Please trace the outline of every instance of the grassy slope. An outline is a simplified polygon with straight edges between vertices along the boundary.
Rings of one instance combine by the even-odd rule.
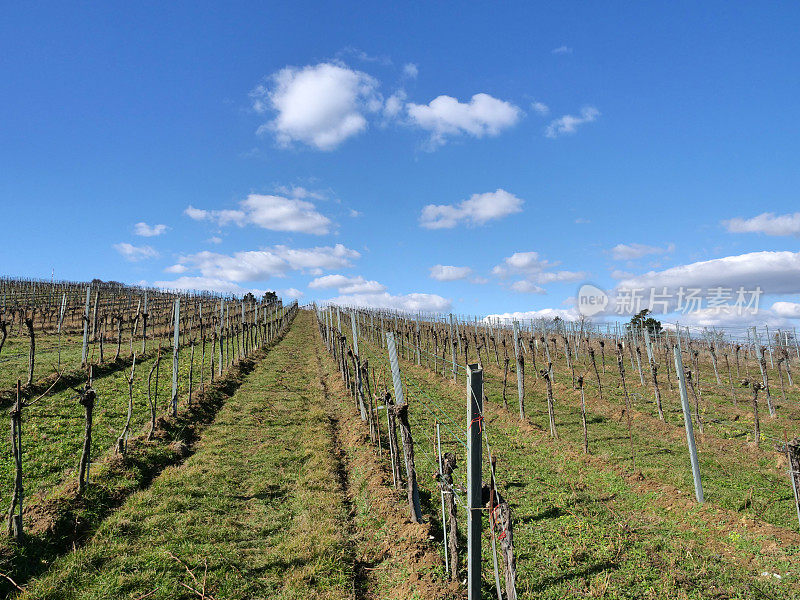
[[[776,442],[783,439],[784,431],[791,438],[799,434],[800,415],[798,385],[787,387],[787,402],[782,402],[775,378],[772,394],[777,413],[775,418],[769,418],[763,392],[760,401],[762,443],[759,449],[750,444],[753,419],[748,389],[736,389],[738,404],[734,404],[724,371],[723,385],[716,385],[710,361],[701,362],[701,415],[705,425],[705,436],[695,429],[705,493],[707,502],[780,527],[796,530],[797,518],[785,455],[776,451]],[[673,389],[668,385],[663,363],[658,373],[666,423],[657,419],[649,372],[645,372],[645,386],[641,385],[638,372],[625,355],[626,379],[632,406],[633,436],[637,459],[635,468],[649,479],[655,479],[681,490],[681,497],[693,496],[692,474],[689,467],[682,413],[673,368],[671,378]],[[594,372],[582,357],[575,369],[576,374],[585,374],[586,394],[590,444],[593,453],[602,457],[609,466],[631,469],[631,455],[624,409],[625,403],[615,356],[606,347],[606,374],[602,373],[599,355],[597,360],[603,386],[603,400],[599,399]],[[555,412],[560,436],[578,448],[583,444],[578,393],[572,387],[572,375],[560,350],[557,357],[553,350]],[[546,390],[543,380],[534,376],[533,364],[528,353],[525,368],[525,392],[526,416],[536,426],[547,428]],[[493,399],[501,399],[503,372],[495,365],[494,356],[490,351],[490,361],[484,365],[486,394]],[[516,375],[512,359],[508,376],[507,398],[512,412],[518,410]],[[741,375],[758,373],[751,361],[741,360]],[[543,366],[542,350],[536,359],[538,369]],[[470,361],[477,361],[473,347],[470,348]],[[442,369],[441,355],[437,364]]]
[[[17,582],[23,583],[47,570],[54,560],[85,540],[104,518],[122,503],[128,496],[144,487],[167,466],[178,464],[191,452],[203,426],[211,422],[222,405],[235,392],[258,361],[264,358],[276,340],[225,370],[222,378],[206,385],[204,394],[195,394],[191,406],[187,406],[188,394],[179,398],[178,417],[158,417],[153,441],[146,441],[145,426],[138,433],[134,428],[124,460],[110,448],[105,452],[95,451],[90,484],[83,496],[79,496],[76,480],[72,476],[58,484],[45,486],[38,497],[28,498],[25,510],[26,536],[22,545],[15,544],[7,538],[0,538],[0,572],[8,574]],[[119,373],[112,372],[97,379],[98,389],[105,390],[101,397],[109,399],[108,389]],[[48,467],[48,443],[41,443],[33,447],[39,452],[40,465]],[[26,483],[28,493],[33,484],[42,487],[42,478],[31,477],[30,465],[26,463]],[[74,444],[74,439],[66,438],[50,444],[56,452],[63,451],[63,444]],[[0,595],[6,596],[11,590],[10,582],[0,578]],[[44,474],[57,481],[59,463],[53,460],[52,471]],[[142,410],[141,403],[136,403],[135,413]]]
[[[17,379],[21,379],[24,384],[28,377],[29,339],[26,335],[9,335],[0,354],[0,391],[15,386]],[[35,362],[34,371],[34,381],[54,372],[59,364],[58,343],[57,336],[44,336],[37,330]],[[82,339],[77,336],[62,336],[61,347],[61,371],[80,367],[82,347]],[[104,348],[104,357],[113,358],[116,352],[116,343],[112,347],[107,344]],[[121,355],[127,355],[128,346],[123,343]]]
[[[62,335],[60,341],[57,335],[51,331],[43,333],[37,325],[35,332],[36,349],[34,371],[34,382],[46,378],[57,371],[66,372],[81,368],[82,346],[82,332],[74,332]],[[29,339],[23,326],[23,334],[18,336],[15,328],[14,335],[9,334],[0,355],[0,390],[11,389],[16,383],[17,379],[22,379],[23,385],[27,381],[29,365]],[[104,362],[112,361],[116,353],[117,341],[104,341]],[[94,341],[90,338],[88,350],[88,360],[95,363],[99,362],[99,341]],[[130,356],[130,341],[129,332],[123,332],[120,357]],[[133,342],[133,351],[141,355],[141,337]],[[148,353],[159,343],[148,334]],[[138,334],[141,336],[141,327]]]
[[[797,517],[784,455],[775,452],[773,443],[765,440],[758,450],[748,443],[745,435],[708,421],[715,415],[732,420],[738,414],[737,426],[747,431],[749,416],[740,391],[738,408],[724,401],[719,391],[707,381],[703,397],[705,436],[695,427],[706,501],[730,510],[739,510],[777,526],[796,529]],[[626,381],[633,406],[632,425],[637,470],[649,478],[670,484],[693,496],[693,486],[679,397],[676,389],[671,392],[665,381],[661,381],[662,397],[667,423],[660,421],[655,415],[654,404],[646,399],[652,390],[641,386],[638,374],[626,365]],[[603,378],[603,402],[599,400],[593,373],[586,376],[586,390],[590,445],[593,453],[603,457],[608,464],[632,467],[626,420],[623,416],[625,401],[615,364]],[[556,374],[554,389],[556,418],[560,436],[578,447],[583,443],[578,393],[572,389],[570,372],[566,370],[563,357],[554,366]],[[546,394],[543,380],[535,380],[528,367],[526,371],[526,412],[532,423],[547,427]],[[502,396],[502,373],[492,364],[487,366],[487,394],[495,398]],[[762,424],[765,431],[781,426],[796,430],[797,422],[792,423],[787,410],[781,410],[781,417],[773,420],[766,416],[766,407],[762,406]],[[507,395],[512,411],[518,406],[515,374],[510,374]]]
[[[427,527],[409,525],[366,441],[364,427],[346,399],[334,365],[323,352],[310,314],[301,313],[286,337],[251,374],[205,431],[194,454],[181,467],[167,469],[150,488],[131,497],[120,510],[107,519],[89,544],[56,562],[47,574],[30,584],[23,598],[137,598],[152,592],[147,598],[199,597],[181,584],[200,589],[205,578],[207,598],[352,598],[402,598],[435,599],[460,595],[439,585],[441,567],[427,537]]]
[[[335,481],[336,462],[329,448],[329,428],[313,366],[306,353],[314,331],[302,325],[293,329],[226,404],[198,444],[197,452],[180,467],[167,469],[149,489],[135,495],[103,525],[89,544],[59,561],[47,575],[32,583],[24,598],[134,598],[153,591],[149,598],[180,598],[194,595],[180,584],[200,588],[205,577],[208,596],[231,598],[348,597],[352,582],[346,536],[341,524],[347,519]],[[196,583],[185,566],[194,571]]]
[[[565,398],[559,402],[562,411],[569,410],[570,427],[564,426],[568,416],[562,412],[559,420],[566,442],[553,442],[548,438],[540,393],[528,402],[534,424],[520,424],[517,417],[498,406],[498,387],[489,385],[486,390],[491,400],[486,411],[489,438],[498,457],[500,485],[510,500],[515,515],[520,597],[535,598],[598,597],[743,598],[760,597],[800,597],[797,537],[789,532],[761,527],[750,519],[731,522],[730,513],[693,504],[673,488],[653,482],[641,482],[611,461],[583,456],[575,450],[580,425]],[[418,433],[418,468],[422,465],[421,485],[429,492],[435,489],[425,451],[433,452],[425,433],[432,429],[437,405],[456,417],[464,413],[464,386],[449,384],[426,369],[402,362],[411,403],[412,426]],[[595,446],[603,446],[606,437],[623,454],[628,443],[624,423],[597,420],[590,425]],[[437,520],[437,496],[428,497],[427,513]],[[375,366],[385,363],[385,352],[373,347]],[[685,453],[672,458],[684,470]],[[782,580],[760,575],[765,572],[781,574]],[[445,443],[445,450],[458,449],[458,444]],[[516,397],[515,380],[508,394]],[[456,472],[463,479],[463,465]],[[649,435],[640,431],[641,442]]]
[[[27,503],[38,494],[44,494],[60,482],[75,475],[82,449],[85,423],[83,407],[78,404],[76,391],[66,389],[41,399],[37,403],[23,411],[23,463]],[[93,460],[104,452],[117,440],[125,422],[128,403],[128,380],[131,367],[125,367],[95,378],[93,383],[97,396],[93,417]],[[149,421],[150,416],[147,404],[147,385],[150,368],[156,362],[154,357],[136,363],[133,388],[134,406],[131,430],[133,436]],[[171,393],[172,369],[172,352],[168,349],[163,351],[159,367],[158,380],[153,376],[153,394],[158,389],[158,416],[167,412]],[[179,395],[188,393],[188,375],[190,367],[190,350],[182,349],[179,355]],[[0,489],[8,490],[12,488],[14,474],[12,460],[0,462]],[[193,383],[195,392],[200,389],[200,352],[198,347],[195,352]],[[0,437],[0,454],[10,456],[10,437]],[[210,378],[210,344],[208,344],[203,378],[207,385]],[[0,510],[6,510],[11,499],[6,495],[0,501]]]

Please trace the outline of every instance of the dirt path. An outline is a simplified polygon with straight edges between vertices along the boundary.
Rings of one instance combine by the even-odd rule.
[[[390,475],[370,444],[367,425],[362,422],[331,358],[326,354],[322,340],[317,335],[315,350],[320,382],[326,401],[331,428],[334,454],[339,462],[344,501],[349,511],[353,568],[353,598],[358,600],[399,599],[437,600],[464,598],[463,589],[456,583],[447,584],[444,580],[443,563],[431,538],[430,524],[412,524],[405,512],[405,499],[392,488]]]

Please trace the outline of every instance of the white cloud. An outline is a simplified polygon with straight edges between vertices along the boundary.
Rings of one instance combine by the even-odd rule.
[[[759,286],[765,294],[791,294],[800,293],[800,252],[778,251],[761,251],[698,262],[674,267],[661,271],[653,271],[621,281],[618,287],[627,289],[638,288],[649,289],[666,287],[671,291],[680,287],[705,289],[720,286],[736,290],[741,286],[750,291]]]
[[[444,95],[439,96],[426,105],[408,103],[406,107],[411,122],[432,133],[430,141],[432,147],[443,144],[447,136],[465,134],[480,138],[486,136],[494,136],[517,123],[521,115],[520,109],[509,102],[503,101],[484,93],[474,95],[468,103],[461,103],[455,98]]]
[[[551,320],[557,317],[567,321],[572,320],[576,320],[579,316],[574,309],[560,309],[546,308],[541,310],[511,312],[487,315],[484,320],[498,320],[506,322],[510,322],[514,320],[520,321],[524,321],[542,319]]]
[[[384,116],[388,118],[394,118],[402,111],[406,97],[406,92],[401,89],[392,94],[386,101],[383,108]]]
[[[155,237],[163,234],[169,229],[165,224],[159,224],[151,226],[144,222],[139,222],[134,225],[134,234],[143,237]]]
[[[418,75],[418,66],[413,63],[406,63],[403,68],[403,75],[408,78],[415,79]]]
[[[535,281],[543,284],[557,282],[572,282],[587,279],[588,273],[581,271],[564,271],[546,272],[538,273],[535,277]]]
[[[361,276],[349,277],[339,274],[325,275],[327,276],[318,277],[311,281],[308,286],[311,289],[325,289],[338,288],[338,294],[353,294],[376,293],[385,291],[386,287],[378,282],[373,280],[367,281]]]
[[[318,212],[313,204],[304,200],[283,198],[279,196],[250,194],[242,204],[248,216],[248,221],[263,228],[272,230],[322,234],[328,233],[331,222],[328,218]]]
[[[283,195],[301,199],[310,198],[318,200],[323,200],[328,197],[325,193],[318,191],[311,191],[304,187],[295,185],[289,186],[280,186],[276,187],[275,191]]]
[[[664,248],[635,243],[631,244],[618,244],[610,250],[614,260],[633,260],[641,258],[646,255],[653,254],[664,254],[674,252],[674,244],[669,244]]]
[[[196,208],[190,205],[183,212],[193,220],[205,220],[208,216],[208,211]]]
[[[241,210],[201,210],[190,206],[183,212],[195,220],[208,220],[223,226],[233,223],[241,227],[250,224],[256,225],[268,230],[296,232],[321,235],[329,233],[332,221],[317,211],[313,203],[305,200],[274,195],[251,194],[240,204]],[[306,193],[303,187],[299,189]]]
[[[535,112],[540,115],[545,115],[549,113],[549,108],[546,104],[537,101],[531,103],[531,109]]]
[[[174,264],[164,269],[165,272],[173,274],[180,274],[184,273],[189,269],[185,265],[179,264]]]
[[[369,75],[349,68],[342,64],[321,63],[300,68],[286,67],[271,76],[269,83],[258,87],[251,94],[254,109],[260,113],[276,113],[273,119],[259,128],[259,133],[271,131],[280,145],[287,146],[294,142],[300,142],[321,150],[332,150],[349,138],[367,129],[366,114],[381,109],[382,102],[377,92],[378,82]]]
[[[704,308],[704,309],[680,315],[680,324],[684,326],[707,327],[734,327],[741,328],[757,324],[765,324],[776,327],[792,326],[792,322],[784,316],[777,314],[774,310],[759,308],[756,314],[748,311],[740,311],[734,308],[724,308],[720,310]]]
[[[551,51],[552,54],[557,54],[555,55],[564,54],[572,54],[573,50],[572,48],[564,45],[561,46],[556,48],[552,50]]]
[[[616,269],[610,273],[611,278],[616,280],[629,279],[635,277],[633,273]]]
[[[216,245],[222,243],[223,239],[217,236],[213,236],[206,241],[209,243],[214,244]]]
[[[452,228],[461,222],[471,225],[482,225],[489,221],[501,218],[522,211],[523,200],[502,189],[498,189],[494,192],[475,194],[468,199],[456,205],[427,205],[423,208],[420,218],[420,225],[425,228],[432,229]]]
[[[510,285],[510,289],[517,292],[542,294],[547,293],[539,284],[579,281],[586,278],[588,274],[582,271],[547,271],[561,263],[558,261],[549,261],[541,257],[538,252],[517,252],[508,257],[504,258],[503,262],[492,269],[492,274],[503,279],[511,275],[522,275],[523,279],[517,281]]]
[[[436,264],[430,268],[430,278],[440,281],[452,281],[465,279],[472,274],[472,269],[469,267],[462,267]]]
[[[324,276],[318,277],[311,281],[308,286],[311,289],[322,289],[337,288],[348,284],[353,279],[344,275],[338,274],[331,274]]]
[[[298,299],[304,296],[303,292],[295,288],[285,288],[287,289],[277,290],[277,293],[279,297],[287,299]]]
[[[773,303],[771,307],[772,312],[781,317],[797,319],[800,319],[800,304],[792,302],[780,301]]]
[[[546,137],[551,138],[555,138],[565,134],[574,134],[579,126],[588,123],[594,122],[601,113],[595,108],[590,106],[582,108],[579,116],[570,115],[566,115],[554,120],[546,127],[545,132]]]
[[[789,235],[800,236],[800,212],[782,215],[777,216],[773,213],[768,212],[749,219],[735,218],[721,222],[729,232],[736,233],[762,233],[773,236],[785,236]]]
[[[245,288],[233,282],[222,279],[200,277],[184,276],[175,280],[167,281],[155,281],[154,286],[164,289],[172,289],[196,291],[207,291],[221,293],[229,293],[239,295],[243,295],[250,292],[257,296],[263,295],[267,290],[251,288]]]
[[[127,243],[118,243],[113,245],[114,249],[122,255],[127,260],[131,262],[138,262],[147,259],[155,258],[159,256],[158,252],[150,246],[137,246]]]
[[[494,267],[492,273],[497,276],[504,277],[511,273],[520,273],[528,275],[536,274],[546,269],[557,265],[557,262],[551,262],[541,258],[538,253],[533,252],[517,252],[504,259],[503,263]]]
[[[360,257],[359,253],[340,244],[333,247],[317,247],[305,249],[294,249],[281,245],[262,250],[238,252],[232,255],[221,254],[204,251],[179,258],[178,264],[200,272],[204,278],[237,282],[264,280],[274,276],[280,277],[291,271],[303,271],[316,275],[325,270],[339,269],[352,266],[351,261]]]
[[[353,294],[376,293],[382,292],[386,290],[385,286],[374,280],[367,281],[360,276],[347,285],[343,286],[338,289],[338,293],[343,294]]]
[[[343,56],[352,56],[359,60],[366,62],[379,64],[385,66],[389,66],[393,64],[392,60],[389,56],[383,55],[372,55],[368,54],[364,51],[352,46],[347,46],[336,53],[336,57]]]
[[[545,294],[547,292],[543,288],[527,280],[520,280],[515,282],[510,286],[513,291],[517,292],[522,293]]]
[[[402,295],[393,295],[386,292],[381,293],[340,295],[325,302],[342,306],[357,306],[371,308],[385,308],[409,312],[446,312],[450,310],[452,305],[451,301],[435,294],[419,293],[413,293]]]

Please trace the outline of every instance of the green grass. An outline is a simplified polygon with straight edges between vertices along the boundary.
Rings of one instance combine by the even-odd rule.
[[[106,520],[88,544],[56,562],[47,574],[31,583],[23,598],[135,598],[153,591],[149,598],[188,598],[194,595],[181,584],[199,588],[205,578],[208,595],[218,598],[349,598],[352,581],[350,551],[343,525],[348,520],[336,482],[336,462],[330,446],[329,424],[315,366],[308,360],[313,331],[310,327],[293,327],[285,338],[251,374],[210,425],[197,446],[197,452],[180,467],[167,469],[148,489],[133,495],[118,511]],[[185,568],[192,569],[196,582]]]
[[[797,529],[797,518],[790,481],[786,473],[784,456],[774,450],[774,444],[764,441],[759,451],[747,443],[747,436],[737,431],[731,432],[708,421],[709,415],[722,413],[712,405],[712,394],[706,393],[703,399],[706,409],[705,435],[701,435],[695,422],[695,433],[706,500],[715,505],[760,519],[776,526]],[[640,390],[638,375],[631,379],[629,370],[626,377],[633,403],[632,431],[637,468],[646,478],[669,483],[692,497],[694,492],[682,415],[676,391],[670,392],[664,383],[662,390],[662,400],[666,415],[666,424],[655,416],[654,404],[644,401],[646,390]],[[599,401],[596,389],[587,385],[587,416],[591,452],[610,464],[630,469],[632,465],[627,423],[622,412],[625,405],[624,394],[609,372],[603,386],[603,402]],[[556,382],[554,387],[556,420],[560,437],[578,447],[582,445],[582,428],[579,404],[579,393],[571,388],[571,373],[556,369]],[[542,427],[547,427],[546,395],[543,381],[534,382],[532,375],[526,378],[526,414],[530,421]],[[487,366],[487,393],[491,399],[502,396],[502,378],[495,367]],[[518,404],[515,386],[506,391],[512,411]],[[738,422],[742,428],[747,428],[747,415],[743,413]],[[776,425],[762,415],[765,428]]]
[[[441,540],[440,504],[435,475],[434,422],[443,420],[443,450],[458,452],[457,484],[464,483],[463,445],[466,397],[462,375],[457,385],[405,360],[401,361],[415,443],[425,526],[404,523],[405,499],[389,487],[385,468],[378,467],[364,428],[330,358],[324,355],[309,312],[301,313],[284,341],[253,371],[203,434],[194,454],[180,467],[166,469],[148,489],[134,494],[106,520],[87,544],[55,562],[45,575],[31,581],[24,598],[181,598],[200,597],[183,586],[207,585],[207,598],[351,598],[425,598],[459,597],[461,590],[442,588],[442,560],[432,555],[427,533]],[[497,373],[487,368],[486,438],[498,460],[499,487],[512,506],[518,571],[517,587],[521,598],[800,598],[799,537],[782,527],[787,501],[768,503],[769,494],[789,489],[769,450],[749,451],[740,440],[709,435],[700,445],[709,501],[702,507],[693,502],[682,428],[637,411],[633,420],[638,469],[631,468],[625,418],[620,418],[621,393],[610,385],[604,403],[590,400],[590,435],[593,457],[579,452],[581,428],[575,392],[567,387],[569,374],[558,370],[556,392],[559,442],[548,437],[542,382],[528,381],[526,422],[515,417],[516,388],[509,386],[510,412],[502,409]],[[385,350],[361,339],[362,358],[369,357],[373,388],[389,384]],[[484,518],[484,596],[493,595],[488,520]],[[734,504],[747,488],[753,490],[739,512]],[[380,411],[383,440],[386,413]]]
[[[82,449],[85,421],[83,407],[77,403],[77,393],[69,388],[43,398],[23,411],[23,474],[27,497],[32,498],[45,493],[56,484],[70,477],[76,477],[76,471]],[[92,457],[96,458],[112,445],[120,434],[125,422],[128,403],[128,380],[131,371],[129,367],[116,370],[94,379],[93,386],[97,393],[93,419]],[[150,414],[147,402],[147,378],[155,357],[136,363],[133,389],[134,407],[131,431],[133,436],[149,422]],[[166,414],[171,394],[172,370],[172,355],[169,349],[162,356],[159,368],[158,387],[158,415]],[[190,352],[182,349],[179,358],[179,395],[188,393],[188,375],[190,367]],[[0,489],[11,489],[13,482],[13,464],[11,460],[0,462]],[[200,351],[196,349],[194,367],[194,390],[199,391],[200,373]],[[10,439],[6,436],[0,438],[0,453],[10,456]],[[4,494],[0,501],[0,509],[6,511],[10,498]],[[208,354],[205,366],[204,380],[208,384],[210,377]],[[154,373],[153,386],[155,391],[156,381]]]
[[[27,382],[29,365],[29,338],[22,336],[13,336],[9,335],[0,354],[0,390],[10,389],[16,385],[18,379],[24,384]],[[57,336],[48,336],[39,338],[37,335],[34,372],[34,382],[57,371],[59,365]],[[79,368],[81,361],[81,338],[73,336],[62,336],[61,355],[61,370],[65,371]],[[114,358],[116,345],[109,358]],[[123,344],[123,353],[127,354],[127,349]]]
[[[797,532],[797,515],[784,455],[775,449],[786,431],[790,439],[800,434],[800,394],[796,385],[787,391],[787,402],[778,399],[780,393],[775,373],[771,371],[773,400],[777,416],[770,419],[762,392],[760,400],[762,442],[760,450],[752,446],[752,416],[749,389],[736,389],[738,404],[734,405],[727,383],[717,386],[710,361],[701,362],[701,416],[705,424],[705,436],[695,427],[706,502]],[[670,390],[663,365],[658,372],[666,423],[657,418],[649,372],[645,372],[645,386],[641,386],[638,372],[625,355],[626,380],[633,410],[632,427],[637,469],[646,477],[672,485],[688,497],[694,494],[679,396],[673,367],[671,378],[674,388]],[[603,386],[603,398],[600,402],[593,369],[587,371],[582,357],[576,366],[576,374],[585,373],[589,437],[592,453],[603,458],[609,466],[631,469],[632,465],[626,418],[623,412],[625,402],[615,357],[606,348],[606,371],[603,375],[598,350],[597,360]],[[556,420],[560,437],[578,448],[582,447],[582,431],[579,393],[572,388],[572,375],[561,352],[553,365],[555,374],[554,391]],[[546,388],[543,380],[535,378],[529,354],[525,370],[525,394],[526,416],[531,423],[547,430]],[[484,365],[486,394],[493,400],[502,399],[502,370],[495,365],[492,351],[490,363]],[[507,397],[511,412],[518,412],[516,377],[513,360],[508,377]],[[747,363],[751,376],[758,371],[752,360]],[[541,353],[536,359],[537,367],[544,366]],[[720,366],[722,382],[728,381]],[[742,359],[742,376],[747,373]],[[470,360],[478,361],[472,350]]]
[[[626,421],[619,418],[620,390],[603,396],[612,419],[600,412],[590,414],[590,441],[597,458],[585,459],[578,451],[582,435],[576,393],[556,385],[556,414],[561,442],[549,440],[543,382],[531,390],[532,377],[527,381],[526,406],[529,424],[521,428],[516,411],[516,382],[513,374],[508,390],[511,413],[501,409],[501,380],[490,367],[486,378],[488,439],[499,462],[499,485],[512,504],[519,570],[518,589],[525,598],[609,597],[614,598],[751,598],[766,593],[766,597],[800,597],[797,536],[788,531],[775,537],[751,520],[757,515],[780,524],[792,525],[791,487],[785,476],[781,479],[770,452],[739,454],[740,440],[728,441],[730,457],[714,445],[710,450],[700,445],[710,504],[701,508],[691,502],[691,478],[682,430],[637,416],[634,422],[634,439],[638,455],[637,466],[651,486],[632,483]],[[438,492],[431,475],[435,470],[432,436],[435,419],[446,421],[445,414],[453,415],[462,429],[466,427],[463,374],[455,386],[427,370],[401,360],[418,458],[417,464],[426,512],[435,523],[439,520]],[[744,504],[746,490],[752,488],[755,501],[741,513],[751,518],[731,523],[731,514],[714,508]],[[371,344],[370,364],[384,370],[387,353]],[[446,431],[442,450],[455,450],[463,457],[463,447]],[[658,482],[677,484],[681,492],[674,497],[675,490]],[[359,345],[365,356],[369,347],[362,338]],[[455,473],[463,483],[463,463]],[[493,582],[485,580],[487,594],[492,592]],[[489,546],[485,537],[484,556],[488,556]]]
[[[82,331],[64,332],[60,338],[53,330],[41,331],[37,322],[35,362],[33,382],[43,385],[58,372],[65,373],[81,371],[82,345]],[[29,340],[23,327],[23,335],[18,335],[15,327],[13,334],[10,332],[0,355],[0,393],[8,394],[16,385],[18,379],[25,385],[28,378],[29,362]],[[146,355],[153,355],[160,341],[166,347],[172,344],[171,332],[159,328],[158,337],[149,327],[146,348]],[[115,340],[105,340],[103,352],[103,364],[105,368],[112,368],[117,346]],[[92,341],[90,336],[87,352],[87,358],[89,362],[96,365],[100,363],[100,347],[99,340]],[[130,330],[122,332],[122,342],[120,348],[120,358],[127,359],[131,356]],[[141,326],[131,348],[135,354],[142,355]],[[189,352],[188,342],[182,338],[181,352]],[[211,352],[211,339],[206,340],[207,353]],[[236,352],[232,349],[236,339],[230,341],[231,355]],[[196,341],[196,350],[199,354],[200,341]]]
[[[111,511],[120,505],[127,496],[146,485],[167,466],[181,461],[205,423],[210,422],[224,401],[233,393],[254,363],[249,359],[238,362],[209,384],[209,362],[205,366],[205,394],[199,395],[200,349],[195,357],[195,395],[190,407],[187,403],[189,355],[181,356],[178,418],[163,417],[168,411],[168,395],[171,384],[171,351],[159,371],[160,389],[157,424],[154,441],[146,441],[144,434],[149,428],[149,410],[146,406],[146,376],[155,359],[138,362],[134,384],[134,409],[129,448],[123,459],[110,448],[121,430],[127,408],[127,380],[130,370],[121,363],[106,365],[95,378],[94,385],[98,392],[94,421],[92,465],[89,485],[82,497],[77,493],[76,468],[64,466],[64,461],[77,465],[83,431],[82,407],[78,405],[72,392],[60,392],[42,399],[25,410],[23,417],[24,447],[25,522],[26,534],[23,544],[14,544],[7,538],[0,538],[0,572],[7,573],[17,582],[24,582],[46,570],[53,560],[84,540]],[[273,342],[251,354],[255,360],[262,359]],[[6,579],[0,579],[0,593],[9,593],[11,586]],[[7,462],[4,467],[10,479],[10,466]],[[139,365],[145,365],[144,376]]]

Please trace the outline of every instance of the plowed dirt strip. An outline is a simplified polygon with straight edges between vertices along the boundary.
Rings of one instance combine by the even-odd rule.
[[[166,470],[150,488],[131,497],[119,511],[109,518],[86,546],[56,562],[47,574],[29,584],[23,598],[246,598],[347,598],[353,595],[353,550],[348,536],[349,518],[337,480],[337,456],[332,452],[331,429],[314,348],[316,334],[310,313],[302,312],[286,337],[255,370],[205,431],[195,454],[180,467]]]
[[[316,351],[322,387],[328,400],[328,408],[335,453],[341,463],[342,491],[351,516],[351,544],[354,568],[353,598],[368,600],[386,599],[407,600],[454,600],[466,597],[465,588],[456,581],[447,584],[444,572],[444,564],[439,555],[430,524],[413,524],[408,517],[408,509],[404,494],[395,491],[384,460],[376,455],[374,446],[369,442],[368,427],[361,419],[349,393],[342,381],[334,361],[327,353],[319,336]]]

